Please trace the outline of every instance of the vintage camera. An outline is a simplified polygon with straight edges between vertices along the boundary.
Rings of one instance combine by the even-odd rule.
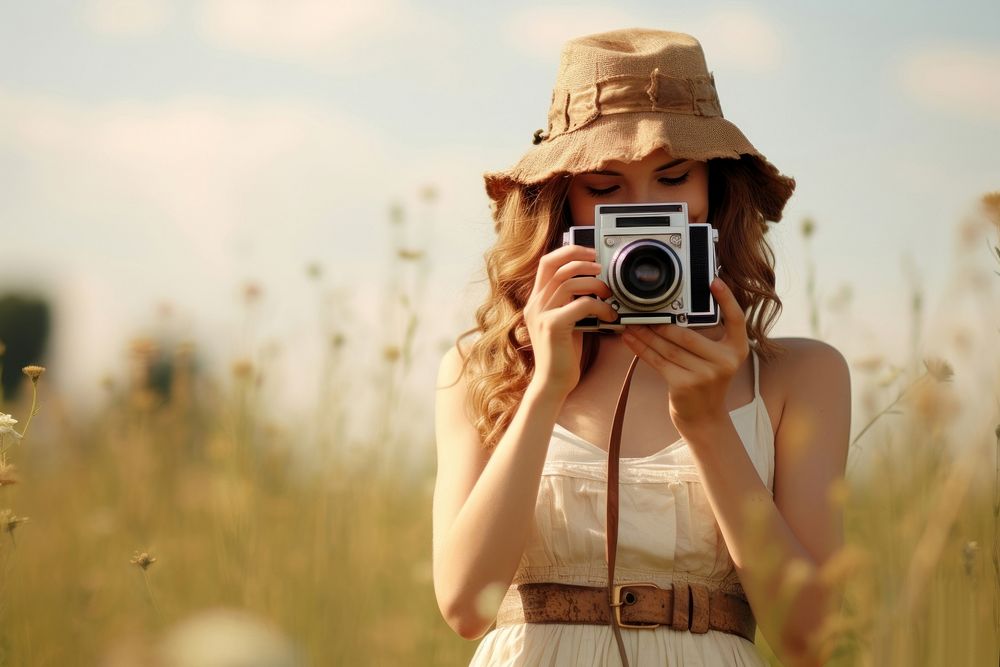
[[[708,287],[718,272],[715,249],[719,233],[708,223],[688,223],[687,203],[676,203],[596,205],[594,226],[572,226],[563,236],[563,245],[573,244],[595,248],[602,270],[598,277],[610,287],[612,294],[606,301],[620,314],[616,322],[606,322],[592,316],[578,321],[574,329],[588,331],[621,331],[626,324],[648,324],[671,323],[691,327],[710,326],[720,323],[719,307]]]

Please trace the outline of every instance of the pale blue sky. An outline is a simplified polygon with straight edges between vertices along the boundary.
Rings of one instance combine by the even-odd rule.
[[[799,186],[773,236],[785,312],[775,334],[808,336],[800,223],[807,214],[819,223],[812,245],[824,300],[851,286],[850,317],[825,325],[823,335],[850,353],[898,353],[908,325],[903,256],[910,256],[929,292],[928,322],[940,322],[940,308],[957,303],[945,281],[954,268],[955,230],[985,191],[1000,189],[1000,3],[982,0],[950,4],[925,2],[589,3],[485,3],[372,0],[356,7],[316,1],[226,0],[185,1],[0,2],[0,229],[0,286],[44,284],[61,300],[60,361],[83,387],[119,362],[124,338],[152,322],[157,302],[173,301],[181,329],[226,351],[241,322],[233,303],[243,280],[263,283],[266,296],[260,327],[293,347],[289,360],[313,348],[289,332],[316,324],[315,297],[307,291],[302,269],[310,261],[323,262],[331,281],[354,296],[353,309],[370,327],[380,319],[372,307],[387,247],[386,209],[393,200],[405,204],[424,233],[406,243],[427,248],[435,271],[422,350],[436,363],[436,342],[468,326],[480,292],[459,289],[476,277],[492,231],[480,173],[513,164],[545,119],[562,41],[575,35],[637,25],[690,32],[701,40],[717,83],[724,115]],[[421,209],[419,191],[430,183],[441,193],[432,210]]]

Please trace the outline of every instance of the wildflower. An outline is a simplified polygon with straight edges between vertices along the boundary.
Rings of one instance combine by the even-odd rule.
[[[946,361],[939,359],[934,359],[926,360],[926,358],[923,362],[929,374],[936,380],[940,382],[946,382],[950,380],[954,373],[952,368]]]
[[[13,427],[18,421],[8,414],[0,413],[0,436],[9,433],[19,439],[22,437]]]
[[[132,559],[130,559],[130,563],[136,565],[145,571],[153,563],[157,560],[157,559],[146,552],[142,552],[134,551],[134,555]]]
[[[32,383],[37,383],[38,378],[46,371],[46,367],[35,365],[30,365],[22,368],[22,372],[31,379]]]

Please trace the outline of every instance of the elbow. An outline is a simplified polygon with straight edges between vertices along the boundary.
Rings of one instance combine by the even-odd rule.
[[[493,620],[482,617],[474,608],[468,605],[450,604],[444,605],[439,602],[439,608],[445,621],[454,632],[464,639],[472,641],[477,640],[484,636],[492,626]]]
[[[478,640],[492,628],[508,586],[500,582],[491,582],[486,584],[469,582],[465,577],[457,577],[455,571],[444,565],[440,559],[435,561],[433,576],[435,595],[441,615],[449,627],[463,639]]]
[[[443,585],[443,579],[435,577],[435,594],[440,613],[447,624],[454,632],[464,639],[471,640],[476,640],[482,637],[491,628],[494,619],[485,617],[479,612],[494,608],[492,604],[478,604],[477,602],[487,602],[484,591],[477,594],[469,594],[468,587],[453,588]]]

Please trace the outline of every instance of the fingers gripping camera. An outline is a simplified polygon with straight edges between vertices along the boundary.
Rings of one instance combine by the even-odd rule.
[[[690,327],[711,326],[720,323],[719,308],[708,286],[720,270],[716,263],[717,231],[708,223],[689,223],[686,202],[679,203],[595,205],[595,225],[573,226],[563,235],[563,245],[573,244],[595,248],[602,271],[598,277],[610,287],[612,294],[606,301],[619,313],[616,322],[605,322],[596,317],[580,319],[573,328],[586,331],[621,331],[626,324],[649,324],[672,323]]]

